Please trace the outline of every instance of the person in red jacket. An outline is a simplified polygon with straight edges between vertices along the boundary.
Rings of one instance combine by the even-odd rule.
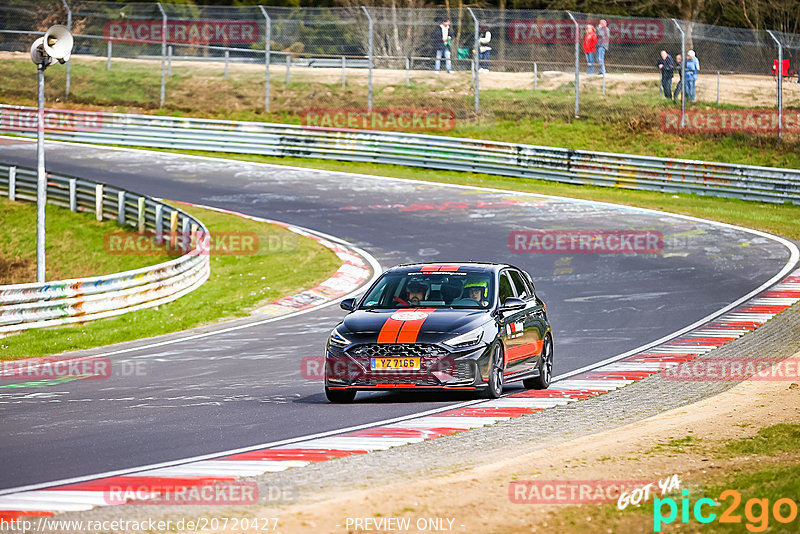
[[[590,24],[586,26],[586,33],[583,42],[583,48],[588,66],[588,74],[593,75],[594,73],[594,65],[597,40],[597,36],[593,25]]]

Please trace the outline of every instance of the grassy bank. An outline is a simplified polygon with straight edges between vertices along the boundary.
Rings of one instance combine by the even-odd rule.
[[[179,331],[227,318],[247,315],[250,309],[317,284],[332,274],[340,263],[335,254],[311,239],[302,238],[280,227],[204,209],[180,206],[206,224],[211,232],[238,232],[258,234],[259,250],[254,254],[211,256],[211,276],[207,282],[188,296],[158,307],[82,324],[23,332],[0,340],[0,359],[17,359],[83,349]],[[101,243],[105,228],[93,228],[89,217],[72,214],[68,212],[71,226],[82,231],[78,237],[85,243]],[[116,272],[122,269],[115,262],[120,259],[125,262],[136,260],[146,265],[155,263],[156,257],[104,255],[104,272]],[[61,272],[72,272],[74,261],[64,261]],[[76,224],[76,217],[81,217],[80,224]],[[74,260],[82,261],[80,255]]]
[[[481,82],[480,113],[474,114],[474,98],[468,71],[437,77],[426,71],[416,71],[407,87],[402,71],[375,70],[374,108],[379,109],[452,109],[457,115],[454,129],[427,133],[559,147],[794,168],[800,168],[800,136],[791,133],[778,142],[776,135],[730,134],[678,134],[661,131],[661,113],[680,106],[658,95],[656,77],[632,73],[620,73],[608,81],[607,94],[602,95],[597,77],[582,83],[580,119],[573,116],[573,90],[565,74],[542,80],[537,90],[532,89],[532,73],[493,73]],[[106,111],[300,124],[303,110],[321,108],[338,110],[363,108],[368,98],[363,69],[351,69],[346,87],[342,89],[337,69],[292,69],[291,82],[287,86],[279,66],[273,66],[270,114],[263,111],[264,71],[256,64],[230,64],[230,76],[224,80],[222,63],[183,64],[176,62],[166,85],[166,106],[159,110],[160,70],[154,61],[115,59],[109,71],[102,59],[77,56],[72,63],[70,100],[64,103],[65,68],[48,69],[47,106],[96,109]],[[5,82],[0,89],[0,103],[35,105],[35,73],[28,58],[16,54],[0,62],[0,76]],[[697,103],[689,103],[686,109],[774,108],[774,82],[765,76],[764,86],[755,91],[764,98],[731,93],[731,101],[718,105],[710,94],[701,94]],[[788,86],[786,97],[787,107],[800,101],[800,91]],[[740,78],[728,81],[729,86],[746,85]]]

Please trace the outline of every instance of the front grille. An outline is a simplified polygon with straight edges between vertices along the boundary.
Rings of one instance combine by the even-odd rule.
[[[354,385],[371,386],[378,384],[410,384],[432,386],[440,385],[440,382],[428,371],[437,369],[443,358],[450,354],[446,349],[432,344],[363,344],[349,348],[347,354],[367,370],[353,382]],[[421,361],[421,369],[417,371],[371,371],[371,358],[385,358],[387,357],[419,357]]]

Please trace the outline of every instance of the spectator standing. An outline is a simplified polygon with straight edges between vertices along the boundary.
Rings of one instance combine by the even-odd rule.
[[[595,29],[593,25],[590,24],[586,26],[586,33],[583,42],[583,49],[586,57],[587,65],[587,71],[589,75],[594,75],[594,66],[597,43],[597,34],[595,33]]]
[[[479,72],[489,72],[489,58],[492,48],[488,45],[491,41],[491,33],[485,24],[481,24],[479,27],[479,51],[480,65]]]
[[[674,72],[675,64],[672,57],[664,49],[660,53],[660,57],[657,64],[661,74],[661,85],[665,97],[672,99],[672,89],[671,84]]]
[[[685,78],[684,82],[685,88],[685,95],[691,98],[691,102],[695,102],[696,97],[695,90],[695,86],[700,68],[699,60],[697,58],[693,50],[689,50],[687,53],[687,58],[685,66]]]
[[[674,90],[672,98],[674,102],[677,100],[677,96],[682,92],[683,88],[683,80],[681,70],[682,58],[682,54],[676,54],[675,59],[675,70],[679,76],[679,80]]]
[[[450,21],[446,18],[437,26],[433,33],[433,42],[436,52],[435,68],[434,69],[437,74],[440,70],[442,56],[445,58],[445,68],[448,73],[452,73],[451,56],[451,52],[452,34],[450,28]]]
[[[606,74],[605,63],[605,56],[610,44],[610,32],[608,28],[607,21],[604,19],[600,19],[597,31],[597,61],[599,68],[599,74]]]

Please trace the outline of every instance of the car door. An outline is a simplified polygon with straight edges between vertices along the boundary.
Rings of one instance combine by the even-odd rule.
[[[506,375],[516,374],[524,370],[523,364],[529,359],[525,336],[525,325],[527,321],[527,309],[502,312],[501,324],[504,334],[506,369]],[[499,272],[498,287],[498,296],[501,307],[508,297],[518,297],[516,289],[509,276],[509,269]]]
[[[526,307],[515,315],[515,322],[512,327],[517,333],[522,326],[522,334],[517,338],[520,342],[520,347],[516,349],[519,360],[513,372],[527,372],[536,365],[538,357],[541,353],[545,331],[544,311],[541,304],[536,298],[532,287],[527,280],[523,273],[516,269],[508,269],[507,274],[514,287],[515,295],[526,303]]]

